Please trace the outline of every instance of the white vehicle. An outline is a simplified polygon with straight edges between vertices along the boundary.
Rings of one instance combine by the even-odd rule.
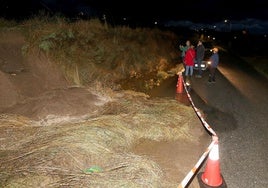
[[[205,71],[208,67],[210,63],[211,62],[207,60],[203,60],[201,63],[201,70]],[[198,66],[197,62],[195,62],[194,67],[195,70],[198,70]]]

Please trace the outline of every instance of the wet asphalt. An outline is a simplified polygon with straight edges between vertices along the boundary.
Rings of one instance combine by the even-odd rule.
[[[203,78],[192,78],[192,98],[196,106],[206,114],[206,120],[217,134],[219,138],[219,151],[221,172],[228,188],[268,188],[268,129],[268,80],[249,67],[236,63],[236,59],[226,57],[218,68],[217,73],[216,83],[212,84],[208,83],[208,72],[204,72]]]
[[[204,112],[206,121],[218,135],[219,139],[220,172],[228,188],[267,188],[268,186],[268,103],[268,80],[259,74],[250,67],[237,58],[229,56],[223,56],[216,73],[216,83],[212,84],[208,82],[208,71],[203,71],[203,78],[191,78],[191,89],[189,92],[194,103],[197,108]],[[176,86],[177,78],[175,77],[165,81],[167,82],[154,91],[153,95],[160,97],[176,97]],[[180,94],[179,100],[186,105],[191,105],[184,94]],[[204,163],[199,173],[203,171],[206,163]]]

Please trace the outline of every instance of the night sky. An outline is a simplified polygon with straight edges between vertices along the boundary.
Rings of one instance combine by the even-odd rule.
[[[114,14],[130,16],[159,18],[160,19],[186,19],[197,22],[201,21],[214,21],[226,19],[234,19],[255,18],[267,20],[268,18],[268,0],[251,0],[250,2],[244,1],[243,5],[240,1],[230,0],[187,0],[183,1],[167,0],[163,0],[155,1],[151,3],[147,1],[143,0],[124,0],[126,1],[118,0],[96,0],[99,7],[103,7],[110,11]]]
[[[103,12],[114,17],[132,17],[148,19],[181,20],[187,19],[196,22],[206,22],[227,19],[236,19],[255,18],[263,20],[268,20],[268,0],[257,0],[245,1],[241,5],[241,2],[233,0],[190,0],[185,1],[165,0],[154,1],[136,0],[30,0],[26,1],[20,0],[0,0],[1,16],[13,16],[22,17],[36,12],[40,9],[45,9],[54,12],[62,12],[68,14],[74,14],[82,10],[88,14],[94,14],[95,11]]]
[[[29,0],[25,1],[21,0],[0,0],[0,16],[5,18],[26,19],[37,14],[41,9],[52,14],[62,14],[73,18],[83,11],[83,18],[90,18],[94,17],[103,18],[104,13],[106,16],[106,20],[111,23],[128,24],[147,26],[156,22],[168,25],[171,23],[182,21],[188,21],[192,26],[199,23],[204,24],[217,25],[217,28],[226,27],[226,23],[222,22],[227,19],[232,29],[244,27],[245,26],[253,32],[268,33],[268,0],[254,0],[241,2],[233,0],[187,0],[183,1],[167,0],[152,1],[140,0]]]

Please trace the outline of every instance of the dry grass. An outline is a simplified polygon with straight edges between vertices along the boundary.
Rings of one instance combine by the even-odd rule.
[[[37,17],[21,24],[18,29],[26,35],[26,44],[22,49],[24,54],[30,56],[34,53],[44,53],[50,61],[58,64],[65,72],[67,78],[80,87],[87,89],[92,93],[103,98],[101,108],[92,114],[75,117],[63,116],[56,117],[52,116],[39,120],[34,120],[18,115],[4,114],[0,115],[0,137],[1,141],[0,150],[0,187],[11,188],[46,187],[129,187],[175,187],[179,182],[168,181],[165,177],[163,171],[157,163],[148,157],[137,155],[131,152],[131,147],[143,139],[155,141],[176,141],[196,143],[198,138],[193,132],[192,120],[196,117],[191,108],[180,104],[175,100],[167,99],[150,99],[146,94],[127,90],[121,90],[122,80],[128,82],[131,77],[136,85],[135,81],[140,80],[142,89],[150,89],[159,84],[164,79],[177,73],[182,67],[178,66],[177,59],[178,55],[174,45],[177,39],[174,34],[153,29],[131,29],[127,27],[106,27],[97,20],[70,22],[62,18]]]
[[[261,74],[267,78],[268,78],[268,70],[267,57],[263,56],[257,56],[253,57],[242,57],[242,59],[246,62]]]
[[[143,28],[132,29],[128,27],[118,27],[106,26],[96,19],[92,19],[88,21],[80,20],[73,22],[69,22],[63,18],[36,17],[23,23],[21,27],[24,31],[28,43],[23,48],[24,52],[30,54],[36,51],[36,49],[47,54],[54,62],[58,62],[65,71],[68,78],[77,84],[83,85],[87,85],[95,81],[100,81],[106,85],[124,80],[130,77],[139,77],[145,73],[150,74],[150,78],[157,77],[157,71],[166,72],[178,64],[177,60],[178,56],[176,49],[177,36],[173,33],[156,29]],[[160,80],[164,78],[157,78]]]
[[[125,91],[120,94],[115,95],[112,101],[107,104],[96,118],[80,119],[75,122],[69,121],[67,116],[62,123],[46,124],[31,120],[25,117],[13,115],[2,114],[0,118],[0,133],[1,139],[0,166],[0,171],[1,187],[155,187],[174,187],[177,182],[168,182],[163,179],[163,172],[157,163],[144,156],[139,156],[132,153],[129,148],[141,139],[146,139],[158,141],[165,140],[169,141],[174,140],[187,140],[193,142],[197,142],[190,131],[189,120],[189,116],[194,116],[190,107],[178,105],[177,101],[173,100],[160,100],[162,99],[149,100],[145,94],[129,91]],[[183,112],[178,114],[178,111]]]

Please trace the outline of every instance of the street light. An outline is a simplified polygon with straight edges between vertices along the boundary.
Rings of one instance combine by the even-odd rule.
[[[228,28],[230,33],[231,31],[231,26],[232,28],[230,20],[225,19],[224,22],[225,24],[226,22],[227,28],[226,32],[227,30],[228,32]]]

